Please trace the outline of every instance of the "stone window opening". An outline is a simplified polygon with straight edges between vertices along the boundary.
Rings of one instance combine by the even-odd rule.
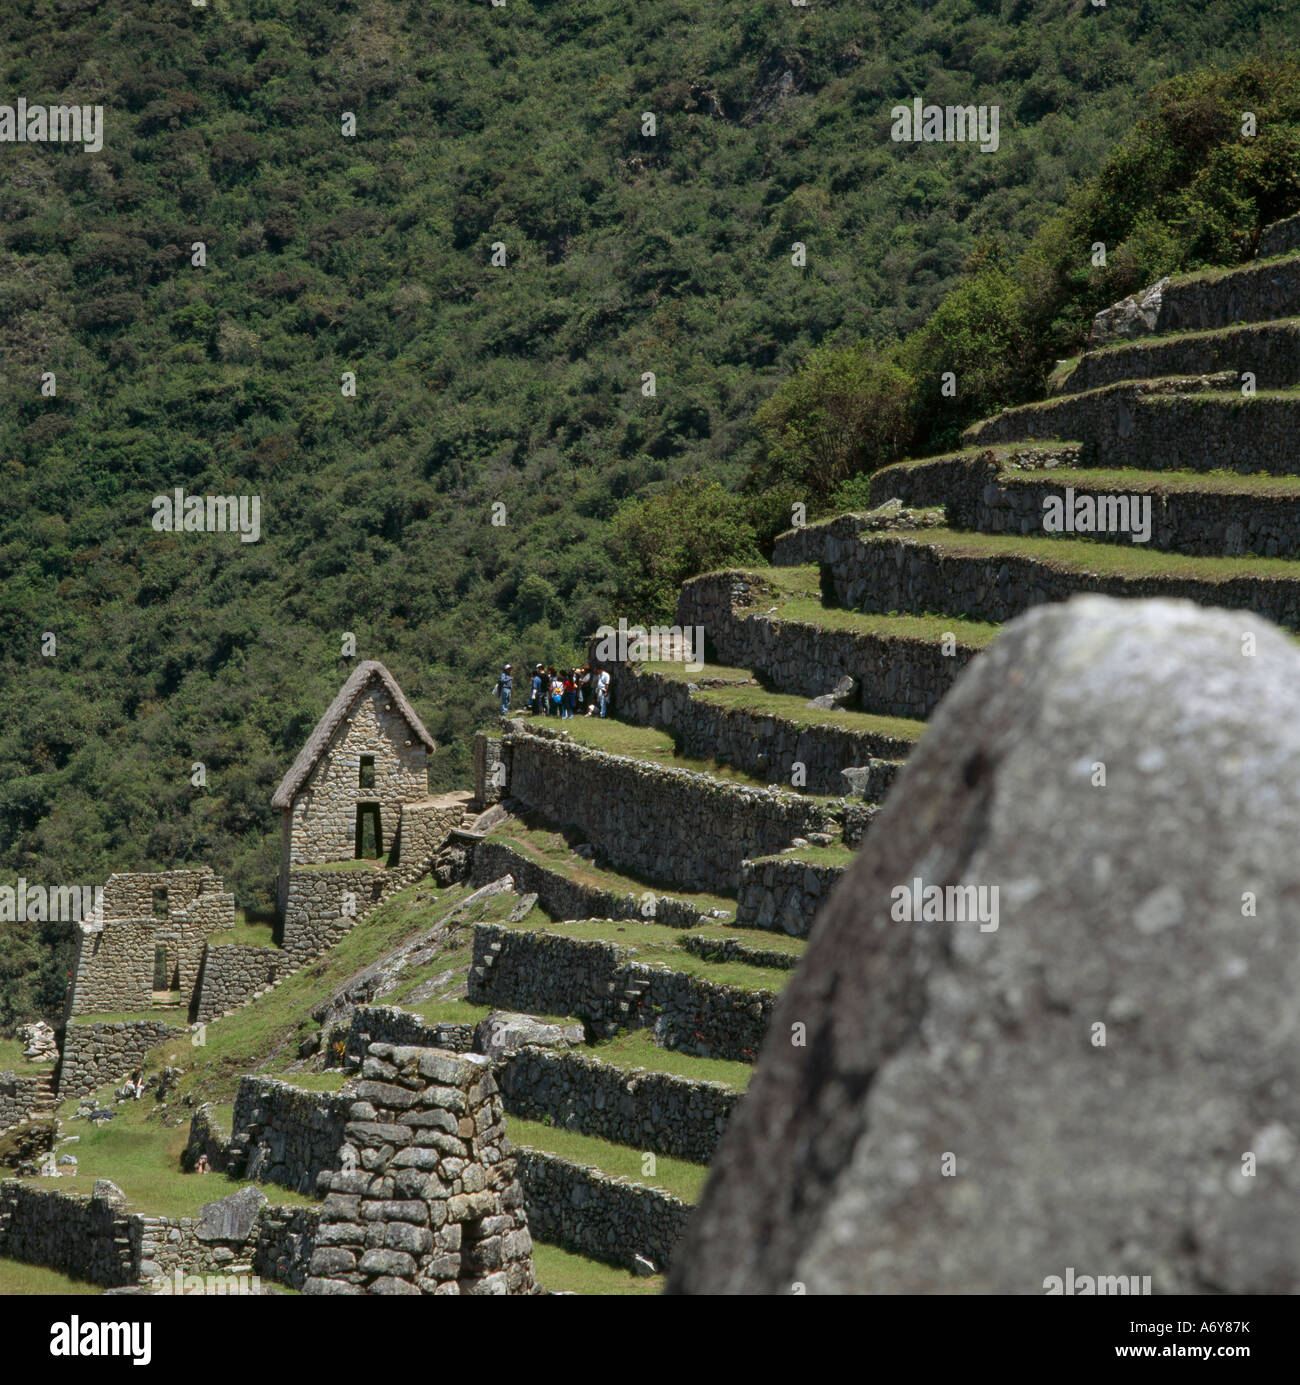
[[[480,1249],[480,1243],[485,1239],[483,1231],[482,1217],[461,1222],[460,1265],[458,1280],[461,1285],[467,1287],[475,1281],[482,1279],[493,1271],[485,1263],[485,1258]]]
[[[382,855],[382,827],[380,815],[380,806],[377,802],[357,804],[356,813],[355,844],[355,856],[359,859],[379,859]]]
[[[158,886],[153,888],[152,895],[152,908],[154,917],[165,920],[168,916],[168,891],[166,886]]]
[[[168,991],[170,987],[167,950],[165,946],[156,946],[154,952],[153,983],[152,988],[155,993]]]
[[[375,755],[361,755],[359,770],[359,787],[363,789],[373,789],[375,785]]]

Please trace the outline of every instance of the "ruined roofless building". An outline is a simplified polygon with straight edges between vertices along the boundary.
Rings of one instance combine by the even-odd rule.
[[[385,665],[370,659],[358,664],[318,723],[273,796],[271,805],[281,812],[281,854],[277,896],[282,916],[287,903],[290,871],[304,867],[357,859],[396,862],[404,807],[428,800],[427,756],[436,746]]]

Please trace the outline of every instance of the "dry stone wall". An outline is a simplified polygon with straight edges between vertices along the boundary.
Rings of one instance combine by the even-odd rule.
[[[646,1259],[657,1268],[667,1267],[693,1210],[691,1206],[657,1189],[612,1178],[595,1169],[531,1147],[516,1147],[515,1156],[524,1193],[529,1227],[538,1239],[611,1264],[628,1267],[636,1254]]]
[[[676,616],[678,623],[703,624],[712,657],[725,664],[755,669],[782,691],[813,697],[828,693],[843,676],[852,677],[859,686],[858,706],[868,712],[924,719],[979,650],[958,642],[952,655],[944,656],[940,642],[898,638],[830,628],[758,614],[744,608],[771,605],[751,578],[737,571],[699,577],[683,585]],[[857,546],[857,536],[839,539],[826,535],[827,544]],[[839,547],[830,547],[824,561],[831,562]]]
[[[358,1006],[353,1012],[345,1042],[344,1063],[349,1066],[360,1064],[370,1044],[374,1042],[404,1046],[433,1047],[456,1052],[471,1051],[474,1041],[474,1025],[469,1023],[431,1023],[416,1015],[396,1007],[378,1006]]]
[[[200,970],[194,1014],[197,1021],[204,1022],[240,1006],[275,980],[282,968],[285,960],[282,950],[276,947],[235,944],[225,944],[206,948]]]
[[[783,932],[795,936],[807,936],[818,911],[836,882],[844,874],[844,868],[814,864],[788,857],[777,857],[744,862],[741,873],[736,920],[737,925]]]
[[[318,1186],[326,1195],[304,1292],[318,1294],[526,1294],[534,1292],[531,1238],[524,1212],[524,1196],[505,1135],[503,1105],[487,1058],[426,1048],[371,1044],[353,1095],[346,1135],[359,1168],[322,1174]]]
[[[1188,278],[1171,280],[1164,289],[1155,328],[1157,333],[1223,328],[1236,323],[1266,321],[1300,314],[1300,258],[1260,261],[1225,272],[1208,271]],[[1283,229],[1284,223],[1277,223],[1266,244],[1284,246],[1292,233]]]
[[[832,577],[840,602],[855,609],[882,611],[926,611],[941,608],[975,619],[1002,623],[1035,605],[1066,600],[1078,592],[1129,598],[1148,597],[1184,598],[1200,605],[1251,610],[1288,628],[1300,628],[1300,580],[1285,578],[1234,578],[1220,581],[1160,578],[1125,578],[1054,568],[1043,562],[1011,553],[974,555],[946,552],[928,543],[908,543],[885,536],[863,542],[835,566]]]
[[[625,1070],[578,1053],[553,1053],[526,1046],[500,1063],[497,1073],[507,1115],[532,1120],[551,1118],[556,1126],[668,1156],[707,1164],[741,1094],[720,1083],[695,1080],[640,1068]]]
[[[637,962],[631,949],[608,943],[570,938],[560,934],[481,924],[475,927],[473,960],[467,989],[470,1001],[528,1013],[578,1016],[597,1035],[608,1036],[625,1028],[653,1028],[655,1040],[665,1047],[702,1056],[752,1061],[762,1041],[775,997],[772,993],[720,985],[697,976]]]
[[[536,894],[540,907],[554,919],[612,918],[649,919],[671,927],[690,928],[711,920],[710,915],[685,901],[662,895],[654,894],[653,914],[645,914],[646,894],[621,894],[575,880],[559,871],[547,868],[503,841],[484,840],[474,845],[471,882],[476,888],[510,874],[517,892]]]
[[[651,880],[692,890],[730,891],[746,856],[769,853],[812,831],[839,831],[839,824],[831,807],[792,793],[730,784],[693,771],[656,766],[590,749],[554,736],[525,732],[509,735],[511,747],[510,794],[578,826],[613,865]]]
[[[187,1034],[185,1029],[158,1019],[127,1022],[98,1022],[90,1025],[69,1023],[66,1028],[59,1076],[58,1093],[61,1100],[90,1094],[106,1083],[118,1081],[130,1075],[152,1049],[170,1039],[181,1039]]]
[[[355,1098],[343,1093],[308,1091],[274,1079],[245,1075],[238,1087],[225,1163],[228,1172],[254,1181],[275,1183],[302,1193],[312,1193],[320,1172],[340,1167],[340,1153],[345,1143],[344,1133]]]
[[[1262,229],[1256,248],[1256,258],[1261,259],[1284,254],[1300,249],[1300,213],[1270,225]]]
[[[913,747],[911,741],[877,732],[856,731],[822,722],[799,723],[786,717],[751,709],[729,708],[696,698],[686,682],[623,664],[607,665],[620,719],[669,730],[685,755],[720,761],[773,783],[791,786],[796,765],[803,766],[803,789],[810,794],[837,795],[843,792],[839,776],[844,768],[866,764],[871,757],[905,757]]]
[[[43,1073],[31,1075],[9,1071],[0,1073],[0,1133],[28,1120],[49,1094],[48,1075]]]
[[[17,1180],[0,1181],[0,1256],[23,1263],[47,1267],[103,1287],[118,1287],[134,1282],[138,1257],[128,1216],[115,1201],[34,1188]]]
[[[346,868],[311,868],[290,871],[288,881],[283,930],[283,949],[293,967],[335,944],[378,903],[386,891],[388,876],[384,869]]]

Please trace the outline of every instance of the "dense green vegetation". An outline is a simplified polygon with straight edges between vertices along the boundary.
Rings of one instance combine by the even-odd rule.
[[[470,730],[487,704],[494,664],[575,654],[580,636],[610,616],[654,614],[683,566],[752,557],[795,486],[817,495],[820,475],[793,476],[794,450],[762,445],[754,412],[816,350],[868,340],[883,361],[906,334],[1001,312],[1000,284],[1036,226],[1133,126],[1144,89],[1209,60],[1277,49],[1291,37],[1287,7],[1251,0],[1194,8],[1167,0],[1094,8],[1066,0],[939,0],[932,7],[513,0],[508,5],[259,0],[98,6],[17,0],[0,12],[0,56],[9,96],[104,105],[104,149],[5,143],[0,243],[0,864],[6,880],[95,883],[113,870],[211,862],[250,909],[268,906],[277,852],[269,794],[348,669],[343,636],[390,666],[440,742],[435,787],[467,781]],[[1211,164],[1240,191],[1185,262],[1217,253],[1259,208],[1289,196],[1189,121],[1170,129],[1170,157],[1116,165],[1094,204],[1118,203],[1102,237],[1132,244],[1131,210]],[[63,928],[5,926],[0,936],[0,1025],[61,1005],[71,948]],[[912,97],[1000,105],[1001,149],[891,143],[889,108]],[[184,492],[260,496],[262,538],[154,531],[152,498]],[[613,521],[621,508],[685,483],[713,499],[707,544],[671,532],[671,510]],[[1179,228],[1160,213],[1133,265],[1154,264]],[[911,344],[880,380],[923,380],[927,367]],[[1076,323],[1053,281],[1045,325]],[[1015,319],[1019,343],[1044,325],[1030,312]],[[974,255],[975,278],[945,298]],[[668,553],[635,538],[667,532]],[[1041,251],[1047,270],[1070,257]]]

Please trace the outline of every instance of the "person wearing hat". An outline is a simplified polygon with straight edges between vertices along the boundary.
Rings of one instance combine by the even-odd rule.
[[[509,715],[512,687],[513,683],[510,664],[506,664],[496,683],[494,691],[499,695],[501,713],[503,717]]]

